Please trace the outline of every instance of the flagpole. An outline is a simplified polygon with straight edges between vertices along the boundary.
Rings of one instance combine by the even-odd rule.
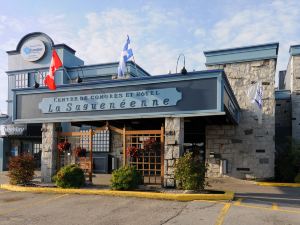
[[[70,76],[65,68],[63,64],[62,65],[63,71],[65,71],[67,75],[67,77],[70,79],[68,80],[72,80]],[[52,51],[56,49],[52,47]]]
[[[135,59],[133,54],[133,60],[135,67],[137,77],[138,75],[138,73],[136,64]]]
[[[126,75],[129,74],[127,64],[127,62],[125,62],[126,72],[128,73],[124,74],[123,80],[124,79],[126,79]]]

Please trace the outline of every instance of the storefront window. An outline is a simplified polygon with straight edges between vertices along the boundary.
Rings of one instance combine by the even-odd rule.
[[[12,157],[17,156],[18,156],[19,151],[18,153],[19,146],[15,145],[11,148],[11,156],[14,156]]]
[[[93,135],[93,152],[109,152],[110,134],[109,130],[104,130],[102,131],[96,131],[98,132]]]
[[[42,144],[40,143],[34,143],[33,148],[33,153],[35,154],[39,154],[42,150]]]

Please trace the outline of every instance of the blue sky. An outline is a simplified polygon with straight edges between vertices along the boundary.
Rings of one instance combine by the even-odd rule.
[[[300,1],[286,0],[282,1],[254,0],[249,1],[241,0],[187,0],[183,1],[161,0],[154,1],[130,0],[125,1],[87,0],[53,0],[49,1],[27,0],[0,0],[0,72],[1,76],[0,91],[0,112],[6,112],[7,86],[7,78],[5,72],[7,68],[7,58],[6,51],[15,49],[20,39],[28,33],[37,31],[44,32],[50,36],[56,44],[64,43],[76,50],[76,54],[88,64],[118,61],[121,49],[128,33],[130,37],[136,62],[153,75],[166,73],[170,71],[175,72],[177,58],[180,53],[184,53],[186,58],[186,66],[188,70],[200,70],[205,69],[203,51],[210,50],[274,42],[280,43],[277,71],[286,68],[289,56],[288,51],[291,44],[300,44]]]

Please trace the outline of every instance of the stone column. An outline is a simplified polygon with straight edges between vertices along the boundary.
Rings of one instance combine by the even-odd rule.
[[[56,124],[54,123],[44,123],[42,126],[42,146],[41,167],[41,176],[42,182],[49,183],[51,182],[51,177],[55,174],[56,170],[56,164],[57,156],[56,151],[57,143],[57,139]]]
[[[183,154],[184,132],[184,118],[165,118],[165,132],[166,136],[165,140],[164,157],[164,187],[175,187],[174,170],[175,161]]]

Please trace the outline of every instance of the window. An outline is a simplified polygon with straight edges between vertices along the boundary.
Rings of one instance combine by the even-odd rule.
[[[28,73],[23,73],[19,74],[16,74],[15,77],[15,82],[16,82],[15,84],[16,88],[27,88],[28,86]]]
[[[45,86],[44,81],[44,80],[46,76],[46,71],[41,71],[43,72],[38,72],[38,76],[37,74],[36,80],[39,84],[41,86]]]
[[[34,143],[33,146],[33,153],[36,154],[37,154],[42,151],[42,144],[40,143]]]
[[[109,130],[103,130],[101,131],[97,131],[93,136],[93,152],[109,152],[110,137],[110,133]]]

